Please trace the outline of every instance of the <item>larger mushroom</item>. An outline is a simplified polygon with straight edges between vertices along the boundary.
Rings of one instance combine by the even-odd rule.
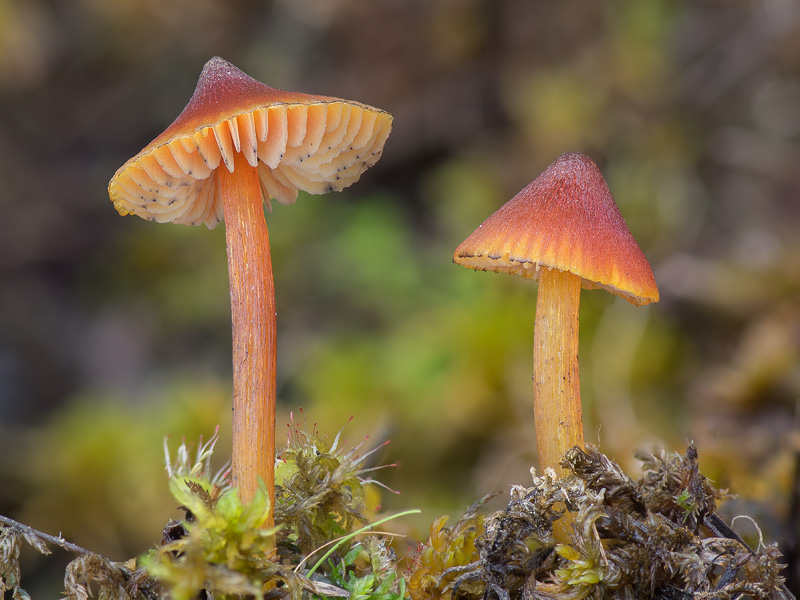
[[[299,190],[317,194],[344,189],[379,159],[392,125],[392,115],[367,105],[330,97],[276,90],[256,80],[217,56],[205,64],[192,98],[176,120],[160,135],[118,170],[109,183],[109,195],[120,214],[134,214],[149,220],[215,227],[224,217],[231,298],[233,350],[233,480],[244,502],[253,498],[261,478],[267,486],[270,499],[274,499],[276,315],[269,242],[262,204],[274,198],[285,204],[294,202]]]
[[[560,474],[564,454],[573,446],[583,446],[583,433],[578,354],[580,288],[602,288],[638,306],[658,301],[659,295],[650,265],[626,225],[599,169],[591,159],[579,153],[566,153],[558,158],[536,179],[490,217],[455,250],[454,262],[472,269],[504,272],[539,280],[534,333],[534,415],[539,464],[542,469],[552,467]]]

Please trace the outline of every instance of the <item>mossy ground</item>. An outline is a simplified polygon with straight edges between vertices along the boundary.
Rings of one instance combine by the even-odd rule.
[[[330,440],[293,422],[286,448],[280,452],[275,504],[276,528],[265,529],[269,501],[261,490],[250,504],[242,505],[225,469],[213,473],[210,463],[216,436],[192,453],[184,442],[174,461],[167,459],[170,489],[186,516],[166,524],[161,545],[139,558],[121,564],[73,546],[79,557],[69,564],[65,576],[65,594],[69,599],[104,598],[137,599],[283,598],[342,597],[364,600],[436,600],[496,598],[500,600],[617,598],[628,599],[793,598],[782,582],[779,548],[759,542],[753,550],[716,515],[717,502],[726,496],[698,471],[696,449],[691,445],[685,454],[642,454],[643,476],[636,482],[594,447],[570,450],[563,463],[568,474],[559,480],[552,471],[533,477],[532,487],[512,486],[507,506],[489,515],[481,510],[489,496],[478,501],[450,526],[446,515],[433,520],[428,538],[412,557],[398,559],[388,535],[368,533],[370,518],[364,504],[368,451],[340,448],[340,435]],[[44,553],[48,542],[68,547],[65,541],[5,520],[0,525],[0,592],[12,600],[28,598],[20,579],[19,556],[23,540]],[[555,540],[552,525],[568,511],[574,520],[568,540]]]

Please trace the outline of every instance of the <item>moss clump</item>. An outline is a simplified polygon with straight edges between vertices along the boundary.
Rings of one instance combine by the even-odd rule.
[[[316,431],[292,422],[287,445],[277,456],[275,494],[275,521],[282,525],[278,535],[278,547],[281,557],[286,560],[296,561],[325,544],[350,532],[355,526],[368,524],[364,502],[365,484],[375,482],[364,476],[373,469],[365,469],[365,462],[379,447],[367,452],[361,452],[364,442],[348,450],[340,447],[342,430],[330,441]]]
[[[263,529],[269,515],[269,507],[265,487],[259,488],[249,504],[243,505],[235,488],[217,494],[218,487],[209,489],[202,481],[174,478],[169,481],[172,495],[181,503],[187,515],[184,526],[186,534],[152,552],[141,561],[144,569],[166,589],[173,600],[192,600],[203,590],[216,596],[258,595],[278,585],[294,591],[302,588],[302,582],[292,571],[270,559],[277,528]]]
[[[340,434],[330,443],[315,430],[310,431],[293,422],[286,448],[280,453],[276,488],[275,527],[265,530],[269,509],[265,488],[261,485],[250,504],[242,504],[235,489],[231,489],[225,470],[211,476],[209,456],[214,443],[201,447],[192,465],[185,447],[180,447],[174,468],[167,460],[171,492],[187,514],[185,520],[168,524],[164,535],[165,543],[142,560],[146,579],[154,580],[173,600],[189,600],[201,594],[218,598],[269,595],[273,597],[301,598],[306,592],[319,596],[346,596],[356,590],[358,598],[387,599],[405,590],[395,571],[393,557],[378,538],[357,541],[349,535],[356,525],[367,523],[364,502],[364,463],[370,452],[359,454],[360,445],[348,451],[339,448]],[[311,555],[343,537],[327,555],[325,560],[309,569]],[[355,559],[363,555],[367,567],[357,565]]]
[[[486,517],[477,511],[484,503],[497,493],[486,496],[472,505],[462,517],[451,527],[445,527],[450,517],[446,516],[437,517],[431,526],[429,538],[413,559],[409,575],[409,594],[413,600],[428,600],[441,599],[448,600],[453,597],[454,591],[452,581],[442,580],[442,575],[446,572],[450,573],[471,566],[478,558],[476,540],[485,534],[484,524]],[[473,589],[468,585],[468,592],[476,593],[478,589]]]
[[[696,450],[690,446],[685,455],[640,455],[645,471],[640,481],[634,482],[615,464],[590,445],[585,452],[576,447],[569,451],[562,465],[568,474],[558,480],[552,470],[534,479],[532,488],[512,487],[509,504],[481,522],[470,510],[454,529],[446,530],[439,519],[409,576],[409,594],[415,600],[439,598],[558,599],[578,600],[608,598],[632,599],[751,598],[792,598],[780,575],[779,552],[775,544],[752,550],[716,515],[716,502],[724,495],[698,472]],[[556,545],[552,535],[552,523],[566,511],[575,513],[570,544]],[[465,547],[475,548],[466,558],[453,559],[455,550]],[[484,529],[476,538],[466,531],[476,531]]]
[[[331,569],[329,579],[335,586],[345,591],[348,597],[359,600],[401,600],[406,597],[406,583],[402,575],[398,574],[394,552],[386,545],[384,540],[371,535],[362,542],[357,544],[345,555],[343,560],[337,563],[330,562]]]

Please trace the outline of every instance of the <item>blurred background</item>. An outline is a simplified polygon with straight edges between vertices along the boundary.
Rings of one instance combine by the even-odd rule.
[[[279,445],[291,412],[332,436],[349,421],[344,436],[367,449],[391,438],[376,463],[397,463],[377,476],[400,495],[381,492],[384,512],[419,506],[424,513],[407,524],[410,547],[440,513],[458,515],[479,496],[528,482],[536,461],[532,413],[532,337],[537,284],[520,278],[470,271],[452,264],[453,249],[483,221],[565,151],[584,151],[600,165],[631,230],[653,266],[662,301],[640,309],[599,290],[581,295],[581,367],[586,436],[636,477],[638,450],[684,451],[689,440],[698,444],[702,472],[739,496],[722,505],[726,516],[746,513],[758,519],[765,542],[780,541],[789,564],[797,565],[799,348],[800,336],[800,4],[795,0],[613,0],[606,2],[514,0],[0,0],[0,513],[119,560],[138,555],[160,540],[162,527],[176,511],[164,477],[162,440],[167,436],[172,447],[222,426],[217,465],[225,463],[230,445],[230,320],[224,230],[158,224],[116,215],[105,188],[114,171],[172,122],[188,100],[205,61],[217,54],[273,87],[359,100],[395,114],[394,128],[380,162],[344,193],[308,197],[268,213],[278,305]],[[58,590],[67,555],[27,559],[26,588]],[[756,536],[755,527],[740,523],[742,535]]]

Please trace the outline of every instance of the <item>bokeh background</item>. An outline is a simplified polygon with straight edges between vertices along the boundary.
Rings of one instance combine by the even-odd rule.
[[[172,445],[222,428],[217,464],[225,463],[230,442],[230,320],[223,230],[157,224],[115,214],[105,187],[115,170],[165,128],[186,104],[204,62],[217,54],[274,87],[360,100],[392,112],[396,121],[382,160],[343,193],[301,198],[268,214],[278,299],[280,440],[291,412],[332,436],[348,422],[344,436],[367,449],[391,438],[376,463],[397,463],[377,476],[400,495],[382,492],[383,511],[419,506],[424,513],[406,524],[409,547],[440,513],[460,514],[476,497],[530,481],[529,468],[536,463],[530,376],[536,284],[519,278],[470,271],[452,264],[452,251],[478,225],[565,151],[582,151],[598,162],[633,233],[652,264],[661,293],[661,303],[639,309],[598,290],[582,294],[581,369],[587,437],[636,476],[638,450],[683,451],[690,440],[698,444],[702,472],[740,496],[724,505],[725,515],[750,514],[758,520],[766,542],[780,541],[791,566],[797,566],[798,488],[796,404],[800,390],[800,202],[800,4],[795,0],[611,0],[607,2],[512,0],[0,0],[0,512],[122,561],[157,543],[166,520],[175,514],[164,476],[162,439]],[[25,587],[53,598],[66,554],[49,559],[27,556]],[[738,522],[742,535],[756,536],[753,526]]]

